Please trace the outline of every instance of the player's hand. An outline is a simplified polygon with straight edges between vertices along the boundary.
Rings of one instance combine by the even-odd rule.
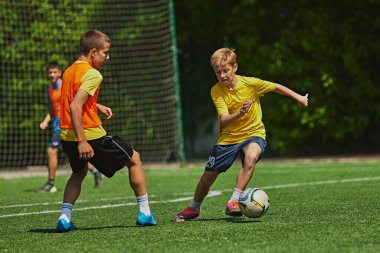
[[[298,105],[302,108],[304,108],[308,106],[308,94],[305,95],[300,97],[299,102],[298,100]]]
[[[106,106],[99,104],[97,104],[98,109],[101,113],[105,115],[107,120],[111,118],[112,118],[113,115],[112,110],[112,109]]]
[[[90,144],[86,141],[80,141],[82,142],[78,142],[78,146],[79,158],[82,159],[87,160],[93,157],[94,156],[94,152]]]
[[[41,122],[40,125],[40,129],[45,130],[47,128],[48,124],[48,123],[45,122]]]
[[[254,100],[247,100],[247,102],[246,100],[241,108],[240,113],[242,114],[246,114],[249,110],[251,106],[251,104],[252,104]]]

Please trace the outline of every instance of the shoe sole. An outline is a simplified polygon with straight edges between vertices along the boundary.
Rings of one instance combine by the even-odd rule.
[[[77,228],[75,227],[77,226],[73,225],[67,228],[63,226],[57,225],[56,230],[58,233],[63,233],[75,230]]]
[[[39,190],[34,191],[37,193],[53,193],[57,192],[57,189],[51,190],[50,191],[46,190],[39,189]]]
[[[242,212],[240,210],[237,210],[233,211],[226,211],[225,214],[229,216],[237,217],[242,216]]]
[[[176,216],[174,219],[175,222],[184,222],[190,220],[196,219],[199,215],[197,216],[189,219],[185,219],[185,218],[180,216]]]
[[[184,222],[187,221],[183,218],[179,218],[175,217],[174,221],[177,222]]]
[[[158,224],[140,224],[136,223],[137,226],[145,227],[146,226],[154,226]]]

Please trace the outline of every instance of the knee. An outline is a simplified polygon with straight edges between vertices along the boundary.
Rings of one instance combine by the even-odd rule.
[[[82,169],[76,173],[72,173],[71,178],[77,182],[82,182],[86,176],[88,171],[87,168],[84,168]]]
[[[211,175],[213,176],[207,175],[208,176],[204,175],[203,175],[200,180],[200,184],[205,185],[211,185],[215,180],[217,176],[218,175]]]
[[[51,147],[48,147],[46,150],[46,152],[49,154],[47,155],[54,154],[55,153],[55,149]]]
[[[50,147],[48,147],[47,150],[47,154],[50,156],[55,155],[57,153],[57,149]]]
[[[136,166],[142,167],[142,162],[140,156],[140,154],[136,151],[134,151],[130,161],[129,162],[129,166],[127,167]]]
[[[257,162],[259,158],[259,155],[255,155],[257,154],[245,157],[244,162],[244,164],[243,169],[249,171],[254,170],[255,165]]]

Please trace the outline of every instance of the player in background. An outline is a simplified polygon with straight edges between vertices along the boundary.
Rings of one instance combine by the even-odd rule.
[[[267,144],[265,128],[262,119],[262,112],[259,98],[268,92],[273,92],[290,97],[296,101],[300,107],[308,107],[308,95],[301,95],[282,85],[275,83],[266,81],[253,77],[247,77],[236,74],[238,67],[235,51],[227,48],[222,48],[213,53],[211,60],[211,64],[218,81],[211,89],[211,97],[216,108],[219,122],[219,137],[216,144],[213,148],[206,165],[205,170],[198,183],[196,188],[191,206],[189,206],[183,211],[175,216],[175,221],[181,221],[190,220],[198,217],[200,213],[200,207],[211,186],[215,181],[219,174],[228,170],[239,155],[243,166],[238,173],[235,186],[229,199],[225,211],[226,215],[233,216],[241,216],[242,214],[238,205],[238,200],[240,195],[245,189],[253,174],[255,166],[264,152]]]
[[[90,161],[104,176],[111,177],[119,170],[127,166],[129,170],[129,183],[135,194],[139,210],[136,221],[136,225],[149,226],[157,224],[150,210],[146,186],[146,181],[140,156],[133,148],[117,136],[107,134],[98,115],[98,111],[105,115],[108,121],[112,116],[112,109],[97,103],[101,83],[103,78],[99,70],[109,57],[111,42],[107,35],[97,30],[89,30],[80,40],[80,57],[63,73],[62,84],[62,102],[60,126],[61,132],[62,147],[70,162],[72,173],[66,185],[62,207],[62,211],[57,224],[57,232],[67,232],[75,228],[71,218],[73,206],[80,195],[82,182],[87,174],[87,165]]]
[[[53,135],[49,143],[47,148],[48,164],[48,181],[40,188],[36,190],[37,193],[56,192],[57,188],[55,185],[55,181],[56,173],[58,166],[58,161],[59,153],[62,149],[60,137],[60,132],[59,125],[61,105],[61,76],[62,72],[57,62],[49,62],[47,66],[47,75],[51,83],[48,88],[48,102],[49,110],[42,122],[40,124],[40,128],[43,130],[47,129],[49,121],[53,120]],[[89,169],[94,176],[95,180],[95,188],[99,188],[102,186],[102,182],[101,175],[93,165],[89,164]]]

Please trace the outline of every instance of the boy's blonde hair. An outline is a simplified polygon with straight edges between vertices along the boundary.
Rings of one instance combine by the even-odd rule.
[[[227,65],[231,65],[232,67],[235,63],[236,65],[236,57],[237,57],[234,51],[234,49],[225,48],[221,48],[214,52],[212,56],[211,57],[211,62],[210,60],[211,65],[213,68],[222,66]]]
[[[99,50],[103,48],[105,42],[111,43],[110,39],[107,35],[100,31],[96,30],[90,30],[84,34],[80,41],[80,53],[84,55],[86,55],[93,49]]]

